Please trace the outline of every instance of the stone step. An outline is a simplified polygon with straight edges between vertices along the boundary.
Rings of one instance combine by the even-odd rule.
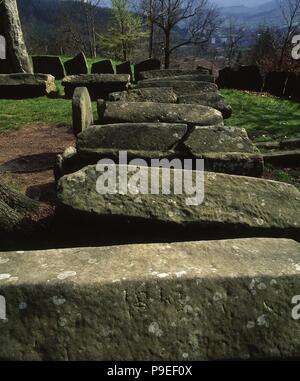
[[[124,91],[128,88],[130,81],[130,75],[124,74],[84,74],[80,75],[73,75],[65,77],[62,82],[62,86],[64,86],[65,92],[65,96],[72,99],[74,91],[76,87],[85,87],[87,88],[92,99],[96,100],[100,98],[107,99],[109,94],[113,92]]]
[[[199,93],[188,95],[183,95],[178,97],[178,103],[183,104],[197,104],[207,106],[216,109],[222,113],[224,119],[230,118],[232,114],[232,107],[226,103],[225,98],[215,92],[199,92]]]
[[[199,127],[189,130],[187,125],[162,123],[126,123],[122,124],[113,124],[98,126],[91,126],[78,135],[77,145],[78,163],[77,170],[88,164],[96,164],[100,159],[110,158],[119,163],[119,151],[126,151],[129,159],[142,158],[150,164],[150,159],[175,158],[182,160],[186,158],[194,159],[199,158],[205,159],[205,166],[206,170],[239,175],[261,177],[263,173],[263,158],[248,137],[246,131],[240,128],[209,126]],[[70,173],[68,169],[74,172],[74,166],[69,164],[68,158],[60,162],[60,170],[62,174]],[[73,156],[71,162],[75,162]]]
[[[151,82],[158,82],[162,80],[175,81],[193,81],[208,82],[215,83],[215,79],[212,75],[208,74],[198,73],[196,74],[187,74],[172,76],[164,77],[160,77],[148,79],[142,81],[144,83]]]
[[[183,95],[201,92],[217,92],[219,87],[215,84],[210,82],[195,81],[175,80],[170,80],[167,78],[165,79],[160,79],[159,81],[155,80],[147,80],[139,81],[137,85],[138,88],[161,87],[172,87],[178,96]]]
[[[189,126],[202,125],[223,125],[223,118],[220,112],[210,107],[198,105],[173,104],[149,102],[104,102],[100,99],[98,102],[98,108],[99,124],[126,123],[154,123],[158,122],[167,123],[171,123],[188,124]]]
[[[285,168],[300,168],[300,149],[296,150],[290,151],[274,151],[268,152],[263,154],[265,164],[268,164],[276,167]]]
[[[189,75],[206,75],[210,74],[209,69],[193,70],[189,70],[171,69],[167,69],[165,70],[154,70],[142,72],[141,71],[140,76],[141,80],[153,79],[160,78],[167,78],[176,76]]]
[[[85,220],[95,226],[105,224],[114,226],[118,225],[124,228],[130,224],[133,228],[141,226],[145,228],[160,227],[160,229],[181,229],[192,233],[194,239],[199,239],[206,236],[210,232],[226,234],[230,237],[239,237],[247,235],[261,235],[273,237],[291,237],[299,239],[300,227],[300,193],[293,185],[267,180],[208,172],[197,171],[163,168],[154,168],[130,166],[120,166],[116,165],[105,169],[94,166],[88,166],[79,171],[61,178],[58,184],[58,199],[60,216],[70,218],[72,222]],[[100,187],[110,172],[111,176],[105,184],[105,189]],[[175,162],[178,168],[181,163]]]
[[[299,316],[300,262],[300,244],[287,239],[252,239],[161,244],[150,244],[21,252],[1,252],[0,293],[1,312],[0,327],[1,342],[0,360],[113,360],[218,360],[245,359],[249,360],[299,358],[300,346]]]
[[[42,74],[32,74],[18,73],[16,74],[0,74],[0,98],[11,98],[15,99],[26,98],[30,98],[44,96],[56,91],[55,79],[52,75]]]
[[[150,88],[134,89],[126,91],[120,92],[111,93],[109,96],[109,101],[114,101],[135,102],[145,102],[168,103],[177,103],[178,99],[176,94],[172,88],[165,88],[157,87],[155,88]]]

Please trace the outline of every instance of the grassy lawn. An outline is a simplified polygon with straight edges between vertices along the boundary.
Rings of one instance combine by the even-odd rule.
[[[224,122],[228,125],[246,128],[250,137],[256,141],[266,141],[280,139],[287,137],[300,137],[300,104],[287,100],[280,99],[266,94],[260,94],[223,89],[221,93],[226,99],[229,104],[233,107],[233,116]]]

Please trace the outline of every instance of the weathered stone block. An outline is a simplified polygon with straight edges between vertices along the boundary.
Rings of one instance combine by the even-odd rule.
[[[4,74],[0,75],[0,98],[12,98],[16,99],[23,98],[27,98],[44,96],[56,91],[55,79],[52,75],[38,74],[30,74],[21,73],[17,74]]]
[[[300,164],[300,149],[296,150],[286,151],[274,151],[268,152],[263,154],[265,164],[268,164],[276,167],[283,168],[299,168]]]
[[[223,118],[220,112],[212,108],[199,105],[171,104],[148,102],[107,102],[103,117],[101,118],[103,112],[99,113],[99,121],[106,124],[117,123],[153,123],[157,122],[168,123],[181,123],[191,125],[223,125]]]
[[[265,82],[263,90],[265,92],[267,92],[273,95],[281,97],[283,95],[288,76],[288,73],[282,72],[271,72],[266,75]]]
[[[89,93],[86,87],[79,87],[75,89],[72,101],[72,121],[73,131],[75,135],[79,134],[81,132],[85,129],[92,125],[94,120],[93,115],[92,105]]]
[[[20,21],[18,9],[16,0],[2,0],[0,3],[0,35],[5,36],[7,58],[0,67],[0,73],[32,73],[33,71],[24,40]],[[0,63],[2,63],[1,59]]]
[[[38,73],[49,74],[53,75],[56,79],[62,79],[65,75],[64,71],[64,67],[60,58],[61,57],[55,56],[33,56],[32,58],[34,73]]]
[[[92,99],[95,100],[102,98],[107,99],[109,94],[113,92],[118,92],[127,90],[130,80],[130,76],[125,74],[121,75],[121,74],[116,75],[110,74],[91,74],[87,75],[80,75],[68,76],[63,79],[62,84],[65,89],[65,94],[67,98],[71,98],[73,94],[76,87],[85,87],[87,88]]]
[[[131,82],[133,82],[133,76],[132,67],[130,61],[127,61],[120,64],[116,65],[116,73],[119,74],[129,74],[131,79]]]
[[[197,75],[201,74],[205,75],[210,74],[208,69],[196,70],[189,70],[171,69],[167,69],[165,70],[154,70],[142,72],[141,71],[140,76],[141,80],[153,79],[160,78],[167,78],[176,76],[193,75]]]
[[[113,74],[115,73],[112,62],[111,60],[102,60],[92,64],[91,71],[92,74]]]
[[[67,75],[74,75],[87,74],[88,72],[88,66],[85,54],[82,52],[78,54],[78,55],[64,63],[65,70]]]
[[[3,262],[1,266],[0,294],[4,296],[7,304],[7,320],[0,320],[0,331],[2,343],[0,350],[0,360],[112,360],[187,360],[272,359],[299,358],[299,321],[292,319],[293,296],[298,295],[300,285],[298,267],[300,260],[300,245],[294,241],[283,239],[255,239],[250,239],[104,247],[67,249],[40,251],[0,253]]]
[[[222,113],[224,119],[230,118],[232,114],[232,110],[231,106],[227,104],[224,97],[215,92],[199,92],[199,93],[188,95],[183,95],[178,98],[178,102],[180,103],[187,104],[197,104],[214,108]]]
[[[162,88],[159,87],[155,88],[149,88],[135,89],[124,92],[111,93],[109,96],[109,100],[112,101],[135,102],[146,102],[169,103],[177,103],[178,99],[176,94],[172,88]]]
[[[134,67],[135,80],[137,81],[141,80],[140,72],[155,70],[160,70],[161,66],[161,64],[159,60],[155,59],[150,59],[146,60],[136,64]]]
[[[188,81],[178,80],[180,81],[165,79],[159,81],[155,80],[148,80],[140,81],[137,85],[138,88],[165,87],[169,87],[173,88],[175,92],[178,96],[183,95],[201,92],[217,92],[218,88],[216,84],[208,82],[194,81]]]

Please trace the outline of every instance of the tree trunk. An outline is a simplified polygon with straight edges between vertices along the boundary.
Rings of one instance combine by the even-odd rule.
[[[151,20],[150,24],[150,28],[149,45],[149,58],[151,59],[153,55],[153,48],[154,32],[154,24]]]
[[[18,228],[25,219],[38,209],[38,203],[34,201],[13,189],[5,185],[0,184],[0,231],[9,232],[14,230]]]
[[[165,32],[165,69],[168,69],[170,65],[170,32],[171,31],[167,30]]]

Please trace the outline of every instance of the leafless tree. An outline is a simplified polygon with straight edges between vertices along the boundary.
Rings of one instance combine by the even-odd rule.
[[[293,36],[300,27],[300,0],[278,0],[278,4],[281,10],[281,12],[284,22],[283,28],[283,32],[281,37],[280,50],[280,55],[278,65],[279,70],[282,69],[283,64]]]
[[[169,68],[171,54],[181,47],[193,44],[196,45],[204,44],[208,42],[217,25],[218,12],[216,7],[211,4],[209,0],[154,0],[154,9],[156,13],[155,17],[153,18],[154,24],[158,26],[164,33],[164,53],[165,67]],[[176,27],[181,28],[185,31],[185,37],[178,40],[176,42],[172,40],[172,35]]]
[[[228,66],[232,66],[234,63],[237,56],[238,55],[241,43],[242,43],[247,35],[247,32],[244,26],[239,25],[235,22],[233,18],[229,18],[228,20],[225,20],[226,30],[226,41],[224,44],[225,55],[227,63]]]

